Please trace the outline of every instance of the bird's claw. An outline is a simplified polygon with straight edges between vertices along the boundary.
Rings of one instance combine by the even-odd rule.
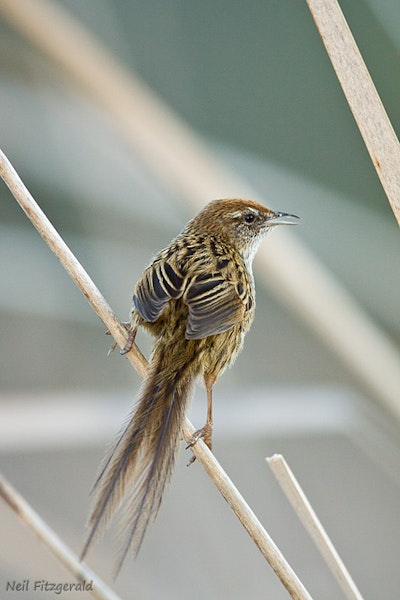
[[[212,424],[207,422],[204,427],[196,431],[188,441],[186,449],[192,448],[199,440],[199,439],[203,439],[204,442],[212,452]],[[194,454],[187,465],[189,466],[196,460],[196,456]]]
[[[125,346],[120,350],[120,354],[123,355],[127,354],[132,348],[136,337],[137,331],[137,325],[136,327],[132,327],[132,326],[129,322],[127,323],[123,322],[122,324],[126,329],[128,333],[128,337],[126,341]]]
[[[121,322],[121,325],[125,328],[128,333],[128,337],[125,346],[120,350],[120,354],[123,355],[130,351],[133,345],[136,336],[137,328],[136,326],[134,329],[129,321],[127,322]],[[107,353],[107,358],[114,351],[118,343],[114,341]],[[111,331],[107,330],[105,335],[111,335]]]

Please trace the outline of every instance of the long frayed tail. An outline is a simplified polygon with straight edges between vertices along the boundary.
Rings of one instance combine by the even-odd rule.
[[[164,490],[170,479],[176,460],[182,435],[182,427],[186,412],[187,405],[196,375],[196,361],[193,356],[184,364],[174,367],[174,361],[170,351],[159,347],[154,353],[146,380],[143,384],[136,409],[103,463],[93,489],[95,496],[88,522],[89,532],[81,556],[82,561],[95,539],[102,534],[117,510],[121,508],[123,529],[125,536],[121,554],[116,567],[117,575],[129,550],[138,553],[148,526],[156,517],[162,500]]]

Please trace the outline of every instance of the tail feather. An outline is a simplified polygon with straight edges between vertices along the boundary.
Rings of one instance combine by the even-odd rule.
[[[88,524],[89,532],[81,556],[82,560],[97,536],[101,535],[115,513],[120,507],[123,514],[122,522],[125,540],[117,567],[117,574],[130,548],[138,553],[148,526],[156,517],[162,500],[164,490],[170,479],[177,457],[187,405],[196,375],[195,361],[191,360],[177,369],[173,368],[174,361],[159,349],[150,366],[150,370],[140,393],[137,408],[104,461],[93,489],[95,497]]]

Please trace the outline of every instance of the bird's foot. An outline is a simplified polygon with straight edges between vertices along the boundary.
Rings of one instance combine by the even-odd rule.
[[[212,452],[212,422],[207,422],[204,427],[198,430],[194,433],[190,439],[187,444],[186,449],[192,448],[198,441],[199,439],[203,439],[204,442]],[[193,455],[189,462],[187,466],[189,466],[196,460],[196,456]]]
[[[120,350],[120,355],[124,355],[129,352],[132,348],[136,337],[138,327],[136,326],[133,327],[130,322],[122,322],[121,324],[124,326],[128,333],[128,337],[125,345],[123,349]]]
[[[132,328],[131,322],[127,321],[128,322],[121,322],[121,325],[126,329],[128,333],[128,337],[126,343],[124,347],[120,352],[121,355],[123,355],[130,351],[133,345],[136,336],[137,328]],[[115,349],[118,343],[114,341],[109,350],[106,356],[109,356]],[[110,330],[106,330],[106,335],[111,335]]]

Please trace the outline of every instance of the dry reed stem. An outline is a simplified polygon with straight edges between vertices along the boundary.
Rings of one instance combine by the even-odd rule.
[[[107,327],[121,348],[125,345],[127,333],[124,327],[120,323],[96,286],[35,201],[21,180],[4,153],[0,151],[0,175],[32,223],[82,292],[92,307]],[[312,600],[310,596],[282,554],[222,468],[204,443],[200,441],[192,449],[205,470],[236,515],[293,599],[298,600]],[[146,360],[136,346],[126,356],[142,377],[146,374]],[[184,430],[185,438],[189,439],[195,430],[187,419]]]
[[[284,458],[281,455],[277,454],[266,459],[268,464],[289,501],[333,574],[341,587],[348,600],[364,600],[329,537],[324,529],[306,496]]]
[[[171,110],[133,73],[123,68],[107,49],[79,22],[60,6],[44,0],[0,0],[0,12],[22,35],[43,52],[57,67],[68,84],[75,86],[96,105],[105,110],[122,137],[148,167],[153,175],[174,190],[197,210],[208,200],[218,197],[238,196],[258,198],[258,194],[234,172],[226,168],[202,143],[185,123]],[[341,284],[299,238],[285,230],[260,248],[255,265],[258,272],[258,281],[277,293],[281,302],[305,321],[318,337],[335,351],[347,368],[376,399],[400,422],[400,357],[398,349]]]
[[[371,158],[376,171],[379,177],[395,216],[400,226],[400,145],[383,105],[343,14],[337,0],[306,0],[327,52]]]
[[[17,515],[23,523],[31,529],[35,534],[53,553],[57,558],[76,578],[80,582],[84,582],[90,584],[92,589],[87,590],[93,597],[99,600],[120,600],[120,597],[113,592],[98,576],[83,563],[80,562],[78,557],[59,537],[37,513],[33,509],[9,482],[0,473],[0,496],[6,503]]]

